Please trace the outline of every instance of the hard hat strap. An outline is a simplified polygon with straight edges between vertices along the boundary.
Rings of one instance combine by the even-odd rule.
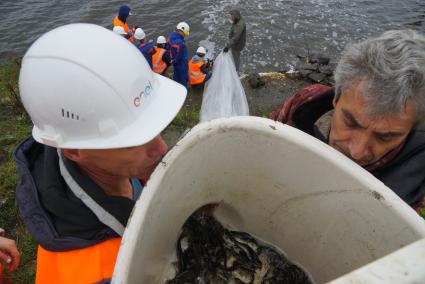
[[[60,149],[58,149],[59,163],[60,172],[66,183],[76,197],[80,199],[96,216],[101,222],[116,232],[118,235],[122,236],[124,232],[125,227],[112,215],[103,208],[90,197],[80,186],[73,178],[64,164]]]

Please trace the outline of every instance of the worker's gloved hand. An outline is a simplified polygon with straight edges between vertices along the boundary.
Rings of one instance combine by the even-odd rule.
[[[229,48],[228,46],[225,46],[223,50],[224,53],[228,52]]]

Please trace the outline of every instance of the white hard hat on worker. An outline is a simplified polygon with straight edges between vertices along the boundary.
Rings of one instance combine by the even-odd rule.
[[[157,40],[157,44],[166,44],[166,38],[163,36],[158,36]]]
[[[34,124],[32,135],[36,141],[54,147],[76,149],[103,149],[129,147],[144,144],[156,137],[173,119],[183,104],[186,96],[186,89],[173,81],[154,73],[136,48],[127,41],[102,27],[90,24],[71,24],[52,30],[41,37],[32,45],[23,58],[19,82],[22,101]],[[102,49],[98,47],[99,41],[103,43]]]
[[[114,26],[113,31],[114,32],[119,35],[125,35],[127,34],[122,26]]]
[[[138,28],[135,30],[134,37],[135,39],[140,40],[145,39],[146,35],[144,31],[142,30],[144,29]]]
[[[178,23],[176,27],[178,31],[179,30],[182,31],[185,36],[189,36],[190,32],[190,28],[188,24],[185,22],[182,22]]]
[[[201,46],[199,47],[198,48],[196,52],[197,53],[205,55],[207,52],[205,48]]]

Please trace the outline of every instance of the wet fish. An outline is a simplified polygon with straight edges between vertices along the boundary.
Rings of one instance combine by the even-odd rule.
[[[308,274],[295,264],[291,262],[281,253],[272,247],[263,244],[247,233],[227,229],[211,215],[201,211],[197,211],[189,217],[183,226],[181,234],[176,244],[177,261],[175,277],[166,281],[167,284],[219,284],[223,283],[238,284],[267,284],[275,283],[308,284],[313,283]]]

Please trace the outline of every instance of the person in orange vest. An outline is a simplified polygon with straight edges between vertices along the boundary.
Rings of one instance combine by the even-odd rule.
[[[3,269],[2,265],[5,265],[5,270],[9,272],[12,272],[16,270],[19,265],[20,259],[20,254],[16,246],[16,244],[14,240],[4,237],[5,232],[1,227],[0,229],[0,283],[6,283],[6,281],[2,273],[3,273]]]
[[[152,68],[152,56],[153,56],[155,52],[155,48],[151,43],[146,40],[146,35],[144,31],[140,28],[137,28],[134,34],[134,44],[140,51],[148,62],[151,68]]]
[[[202,85],[209,80],[212,75],[212,73],[210,70],[212,63],[205,57],[207,52],[205,48],[201,46],[197,49],[196,54],[189,62],[189,82],[191,86]]]
[[[126,5],[121,5],[119,9],[118,15],[116,16],[115,17],[113,21],[113,27],[120,26],[122,26],[124,28],[124,32],[128,35],[124,36],[130,41],[133,42],[132,34],[132,30],[130,29],[129,28],[127,22],[128,17],[132,15],[130,7]]]
[[[122,237],[133,208],[143,189],[144,184],[167,151],[167,146],[160,134],[174,118],[184,103],[187,93],[186,88],[171,80],[152,71],[147,62],[133,46],[103,27],[91,24],[70,24],[56,29],[43,35],[31,46],[23,57],[19,82],[21,99],[34,124],[32,134],[19,145],[14,154],[21,180],[16,189],[16,198],[22,219],[38,245],[37,258],[36,284],[101,283],[107,283],[111,280]],[[99,43],[105,44],[102,49],[97,48]],[[73,43],[70,50],[69,41]]]
[[[171,65],[170,60],[167,53],[167,45],[166,40],[164,36],[159,36],[157,39],[157,44],[155,48],[155,53],[152,57],[153,71],[158,74],[164,74],[169,66]]]

